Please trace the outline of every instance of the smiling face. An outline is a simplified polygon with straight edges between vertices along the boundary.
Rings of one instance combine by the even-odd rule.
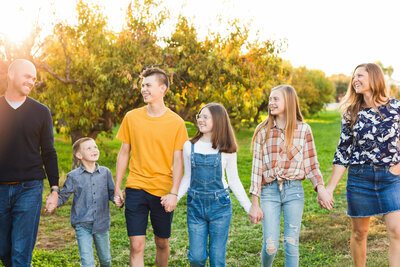
[[[278,89],[279,90],[273,90],[270,95],[269,100],[269,111],[271,115],[278,116],[284,115],[285,109],[285,105],[284,96],[282,91]]]
[[[11,68],[8,74],[10,84],[8,88],[8,91],[17,97],[24,97],[28,96],[35,84],[36,78],[36,69],[32,63],[28,61],[22,60],[18,60],[20,61],[13,63],[16,65]]]
[[[368,73],[364,67],[358,67],[354,73],[352,80],[352,85],[356,93],[361,94],[367,94],[372,92],[371,90],[369,78],[369,74]]]
[[[143,80],[141,89],[141,93],[143,97],[145,103],[153,104],[161,101],[162,103],[164,95],[166,91],[166,86],[159,81],[157,76],[155,75],[150,75],[152,76],[145,77]]]
[[[94,140],[89,140],[82,142],[79,147],[79,149],[75,156],[80,160],[83,162],[96,162],[99,158],[99,151],[97,146]]]
[[[213,127],[213,120],[212,115],[209,109],[207,108],[203,108],[200,113],[196,116],[197,120],[197,125],[200,132],[204,134],[212,133]]]

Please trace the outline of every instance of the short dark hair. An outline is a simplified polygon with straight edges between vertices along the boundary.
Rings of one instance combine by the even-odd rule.
[[[158,68],[147,68],[140,74],[140,78],[144,79],[145,78],[150,76],[155,75],[160,83],[166,85],[167,89],[165,90],[168,91],[169,85],[170,85],[169,80],[167,73],[163,70]]]
[[[80,162],[80,161],[76,156],[77,153],[79,152],[81,144],[84,142],[91,140],[95,141],[94,140],[94,139],[90,137],[83,137],[75,141],[72,147],[73,151],[73,158]]]

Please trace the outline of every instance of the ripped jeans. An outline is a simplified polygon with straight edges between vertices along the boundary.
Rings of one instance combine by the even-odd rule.
[[[285,181],[281,193],[279,190],[278,183],[275,181],[269,184],[265,184],[262,188],[260,202],[261,208],[264,214],[264,219],[262,220],[263,236],[263,246],[261,254],[261,266],[272,266],[274,259],[279,247],[280,226],[281,214],[283,210],[284,224],[284,240],[283,238],[285,257],[285,267],[294,267],[299,266],[299,235],[301,227],[301,222],[304,204],[304,193],[301,181],[296,180],[294,181]]]

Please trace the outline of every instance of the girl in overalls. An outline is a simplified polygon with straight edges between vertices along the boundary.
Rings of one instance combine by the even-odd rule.
[[[299,236],[304,203],[304,194],[301,180],[306,178],[312,182],[314,188],[318,193],[318,198],[327,205],[331,205],[333,200],[326,191],[320,170],[310,125],[304,122],[300,110],[297,96],[293,86],[282,85],[272,89],[270,94],[268,116],[256,129],[252,140],[253,148],[253,166],[250,192],[252,196],[252,205],[249,215],[251,221],[255,223],[262,219],[263,237],[263,248],[261,254],[262,266],[271,266],[278,250],[279,242],[281,214],[283,210],[284,224],[284,237],[285,267],[294,267],[299,265]],[[261,209],[258,203],[261,197]]]
[[[251,204],[242,185],[238,175],[237,164],[237,145],[227,112],[221,104],[211,103],[204,106],[196,117],[198,130],[195,136],[184,144],[183,150],[185,173],[178,192],[178,200],[187,193],[187,219],[189,238],[189,251],[188,256],[191,266],[205,266],[207,258],[210,257],[210,266],[225,266],[225,257],[230,224],[232,213],[232,209],[229,188],[231,189],[244,209],[248,214]],[[210,243],[207,249],[208,238]],[[225,179],[226,172],[228,182]]]

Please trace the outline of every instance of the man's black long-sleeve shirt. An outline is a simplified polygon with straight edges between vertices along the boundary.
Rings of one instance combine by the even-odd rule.
[[[51,115],[49,109],[44,105],[28,97],[22,105],[16,109],[12,108],[7,102],[3,95],[0,99],[0,182],[18,182],[45,179],[47,174],[50,186],[58,185],[59,176],[56,151],[54,147],[54,141],[52,121]],[[44,165],[46,173],[43,168]]]

